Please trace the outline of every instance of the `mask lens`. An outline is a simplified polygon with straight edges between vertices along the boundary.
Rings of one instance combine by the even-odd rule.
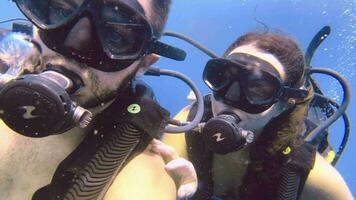
[[[141,55],[144,43],[148,39],[145,35],[143,30],[143,25],[138,24],[118,23],[111,22],[107,22],[105,27],[104,34],[104,43],[110,54],[115,55],[113,58],[118,57],[121,59],[135,59]]]
[[[66,22],[70,18],[74,15],[81,5],[83,4],[84,0],[46,0],[48,1],[40,0],[19,0],[18,3],[20,8],[24,13],[25,15],[31,19],[35,19],[33,21],[39,25],[59,25]]]
[[[262,104],[271,103],[277,91],[278,87],[278,85],[274,78],[268,74],[261,71],[257,72],[259,73],[251,73],[246,76],[245,86],[244,90],[246,97],[250,102],[250,103],[255,104],[261,105]]]
[[[229,84],[234,80],[234,77],[237,77],[237,71],[234,67],[214,65],[214,64],[211,65],[208,63],[204,71],[203,76],[204,81],[207,86],[212,90],[216,92],[221,89],[225,87]]]

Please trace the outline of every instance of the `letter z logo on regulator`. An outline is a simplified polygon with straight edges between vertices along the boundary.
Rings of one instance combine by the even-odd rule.
[[[211,137],[216,137],[216,142],[219,142],[225,139],[225,138],[220,137],[222,136],[222,133],[217,133],[215,134]]]

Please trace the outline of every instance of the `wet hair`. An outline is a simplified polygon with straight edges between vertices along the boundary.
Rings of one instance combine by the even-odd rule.
[[[251,145],[250,154],[250,162],[245,175],[243,179],[243,183],[239,190],[239,199],[275,199],[276,185],[279,179],[279,173],[284,163],[289,158],[282,153],[287,147],[293,149],[300,145],[303,141],[301,135],[304,125],[304,120],[308,112],[309,105],[313,92],[309,88],[309,95],[305,100],[271,120],[264,128],[255,143]],[[267,53],[274,55],[282,64],[286,72],[286,83],[291,86],[300,87],[303,82],[303,76],[305,69],[305,60],[302,51],[294,40],[287,36],[275,33],[265,32],[260,33],[252,32],[238,38],[227,50],[224,55],[225,58],[231,51],[237,47],[254,43],[256,47]]]
[[[303,76],[305,69],[305,61],[302,50],[301,50],[296,42],[288,36],[280,34],[268,32],[252,32],[244,35],[240,37],[234,42],[229,47],[224,54],[224,58],[232,51],[237,47],[250,44],[255,44],[255,46],[265,52],[273,55],[280,61],[284,68],[286,72],[287,79],[286,83],[290,86],[300,86],[303,81]]]
[[[169,9],[171,4],[171,0],[151,0],[152,3],[151,6],[153,12],[152,13],[153,16],[149,20],[151,25],[153,29],[153,34],[158,38],[160,37],[163,32],[164,28],[168,18]]]

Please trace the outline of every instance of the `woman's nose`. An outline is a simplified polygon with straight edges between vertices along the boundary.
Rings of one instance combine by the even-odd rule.
[[[66,47],[75,53],[84,55],[88,53],[89,51],[93,49],[93,35],[94,37],[93,31],[93,27],[92,23],[90,19],[86,17],[82,17],[84,18],[79,19],[75,25],[72,28],[68,34],[64,42],[65,47]]]

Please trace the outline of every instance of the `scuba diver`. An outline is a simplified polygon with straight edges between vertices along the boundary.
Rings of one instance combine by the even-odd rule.
[[[169,113],[158,105],[150,88],[142,82],[135,79],[136,75],[142,74],[162,56],[182,61],[182,51],[158,41],[166,22],[171,2],[167,0],[116,0],[106,1],[84,0],[50,0],[46,1],[26,0],[14,0],[20,10],[35,26],[33,37],[23,34],[14,34],[1,30],[0,65],[1,69],[0,116],[3,122],[0,127],[0,198],[9,200],[30,199],[36,200],[65,199],[181,199],[191,196],[197,188],[195,172],[191,163],[177,156],[171,156],[174,152],[165,153],[167,146],[152,138],[158,138],[167,123]],[[183,174],[181,168],[188,170],[190,174]]]
[[[203,72],[203,80],[213,93],[205,97],[205,108],[203,122],[197,129],[185,133],[185,142],[180,138],[166,135],[163,141],[177,150],[179,155],[187,156],[194,166],[197,172],[199,182],[198,191],[192,198],[201,200],[210,199],[218,200],[245,199],[323,199],[337,200],[353,199],[350,191],[342,177],[334,167],[321,156],[314,145],[304,140],[310,130],[306,121],[308,111],[314,95],[314,88],[310,81],[307,65],[301,49],[290,37],[270,32],[252,32],[239,37],[226,51],[222,58],[214,58],[208,61]],[[189,106],[178,114],[178,118],[185,118],[189,119],[196,109],[194,105]]]

